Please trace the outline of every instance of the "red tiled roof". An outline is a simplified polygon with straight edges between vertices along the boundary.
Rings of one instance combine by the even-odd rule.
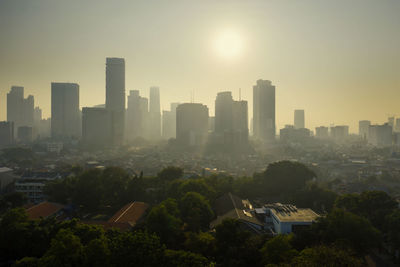
[[[29,219],[40,219],[41,217],[46,218],[55,214],[65,207],[66,206],[57,203],[53,203],[49,202],[45,201],[47,202],[42,202],[26,209],[27,214]]]
[[[120,210],[111,217],[108,221],[110,223],[128,223],[132,226],[134,226],[140,219],[143,215],[149,206],[149,205],[143,202],[131,202],[126,205]]]

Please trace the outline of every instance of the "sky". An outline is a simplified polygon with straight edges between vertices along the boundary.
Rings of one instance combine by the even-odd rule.
[[[206,104],[210,110],[210,115],[214,115],[214,103],[217,92],[232,91],[234,99],[238,99],[241,87],[241,98],[249,101],[249,117],[252,117],[252,87],[258,79],[271,80],[276,87],[276,117],[278,130],[286,124],[293,124],[293,109],[305,109],[306,127],[311,128],[322,125],[350,125],[350,132],[358,131],[358,121],[368,119],[375,123],[384,123],[389,115],[400,116],[400,0],[338,0],[334,1],[322,0],[263,0],[259,1],[211,0],[194,1],[180,0],[145,0],[141,1],[125,0],[0,0],[0,120],[6,120],[6,95],[12,85],[25,86],[25,96],[31,94],[35,96],[35,106],[42,107],[44,117],[50,117],[50,82],[74,82],[80,84],[80,107],[105,103],[105,57],[124,57],[126,62],[126,90],[140,90],[142,96],[149,96],[149,87],[155,85],[160,87],[162,109],[168,110],[170,102],[189,102],[193,93],[194,101]]]

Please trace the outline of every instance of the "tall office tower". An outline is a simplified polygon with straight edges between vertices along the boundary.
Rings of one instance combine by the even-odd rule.
[[[389,125],[390,126],[393,128],[394,126],[395,119],[392,115],[392,117],[388,117],[388,122],[387,122]]]
[[[253,136],[258,139],[262,140],[266,142],[271,142],[275,140],[275,136],[276,132],[275,127],[275,86],[271,85],[271,81],[259,79],[254,87],[253,85]]]
[[[12,121],[6,121],[8,122],[3,121],[1,122],[0,123],[0,148],[3,148],[13,144],[14,142],[14,122]]]
[[[84,144],[89,146],[98,148],[106,146],[111,144],[112,138],[112,112],[104,108],[92,107],[84,107],[82,110],[82,140]]]
[[[28,126],[20,126],[18,129],[18,135],[17,133],[18,142],[28,144],[26,143],[31,143],[33,139],[33,128]]]
[[[55,139],[61,139],[81,138],[81,132],[79,102],[79,85],[75,83],[57,83],[53,82],[51,85],[51,137]]]
[[[128,99],[128,105],[126,117],[127,117],[126,124],[126,139],[131,141],[140,136],[143,136],[144,128],[143,111],[141,106],[142,98],[139,93],[139,90],[131,90]],[[148,113],[147,112],[147,106],[144,112]]]
[[[176,137],[177,143],[186,146],[200,146],[205,144],[207,140],[208,132],[208,110],[207,106],[197,103],[186,103],[184,104],[180,104],[176,109]]]
[[[396,118],[396,122],[394,130],[396,132],[400,132],[400,118]]]
[[[368,142],[373,145],[379,147],[388,147],[392,145],[393,143],[393,139],[392,126],[388,123],[386,123],[382,125],[370,125],[369,127]]]
[[[34,122],[35,124],[41,121],[42,119],[42,111],[39,107],[35,107],[34,110]]]
[[[24,98],[24,88],[19,86],[12,86],[10,91],[7,95],[7,121],[14,121],[14,127],[17,133],[19,126],[24,126],[33,127],[34,121],[34,98],[31,94],[26,98]]]
[[[330,128],[330,133],[331,137],[337,141],[341,142],[345,140],[348,137],[349,133],[349,126],[343,125],[339,126],[334,126]]]
[[[124,139],[125,125],[125,60],[122,58],[106,58],[106,109],[110,111],[112,115],[112,144],[117,146],[122,144]]]
[[[368,139],[369,127],[371,124],[372,123],[368,120],[362,120],[360,121],[359,122],[359,135],[360,135],[362,139],[366,140]]]
[[[150,139],[160,139],[161,135],[161,123],[160,102],[160,94],[159,87],[152,86],[154,87],[150,87],[149,109],[149,129],[148,135]]]
[[[329,128],[324,126],[319,126],[321,127],[316,127],[315,130],[316,130],[315,133],[315,137],[321,139],[325,139],[329,137]]]
[[[176,109],[179,104],[180,103],[171,103],[170,107],[170,111],[163,111],[162,122],[162,137],[165,139],[176,138]]]
[[[295,110],[294,113],[294,128],[296,129],[300,129],[305,128],[305,114],[304,110]]]
[[[218,92],[215,102],[215,133],[218,134],[223,134],[224,132],[231,131],[233,128],[233,100],[231,92],[220,92],[219,94]]]
[[[240,143],[246,143],[248,140],[249,131],[248,124],[248,105],[247,101],[241,100],[239,101],[233,101],[233,129],[235,133],[236,136],[235,141],[239,142]]]

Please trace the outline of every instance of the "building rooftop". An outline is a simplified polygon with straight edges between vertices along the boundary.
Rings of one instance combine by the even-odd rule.
[[[14,170],[6,167],[0,167],[0,173],[4,173],[9,172]]]
[[[149,205],[143,202],[131,202],[126,205],[111,217],[108,221],[108,223],[127,223],[133,226],[140,220],[149,206]]]
[[[273,204],[268,204],[264,206],[271,211],[281,222],[311,222],[316,220],[319,216],[319,215],[312,210],[308,208],[298,208],[295,206],[288,204],[275,203]]]
[[[26,209],[26,213],[27,213],[29,219],[33,220],[34,219],[46,218],[50,216],[54,215],[64,208],[66,206],[56,203],[49,202],[45,201],[47,202],[42,202],[36,205],[30,207]]]

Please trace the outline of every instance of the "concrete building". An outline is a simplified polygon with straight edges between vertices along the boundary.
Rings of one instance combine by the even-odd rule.
[[[33,127],[24,126],[20,126],[19,128],[18,126],[18,131],[17,138],[19,143],[22,143],[27,144],[32,142],[33,140]]]
[[[79,85],[75,83],[60,83],[52,82],[51,85],[51,137],[54,139],[60,140],[77,139],[81,137],[80,113],[79,106]]]
[[[259,139],[265,142],[273,142],[275,139],[276,130],[275,111],[275,86],[272,85],[271,81],[265,80],[257,80],[257,84],[253,86],[253,136],[257,139]]]
[[[14,182],[18,177],[19,176],[14,175],[13,171],[14,170],[6,167],[0,167],[0,194],[3,193],[10,192],[12,189],[12,185]]]
[[[82,141],[85,145],[97,147],[103,147],[112,145],[112,113],[107,109],[103,108],[89,107],[85,107],[82,111]]]
[[[209,112],[207,106],[197,103],[187,103],[181,104],[176,108],[176,139],[179,144],[186,146],[200,146],[205,144],[207,140],[208,134],[208,116]]]
[[[214,139],[216,143],[228,145],[234,145],[243,144],[248,142],[248,110],[247,101],[234,101],[231,92],[221,92],[217,94],[215,102],[215,124]]]
[[[359,135],[360,135],[362,139],[366,140],[368,139],[369,127],[371,124],[372,123],[368,120],[362,120],[360,121],[359,122]]]
[[[324,139],[329,138],[329,128],[324,126],[320,126],[315,128],[315,137],[320,139]]]
[[[267,204],[260,208],[256,208],[255,211],[257,217],[262,218],[267,225],[271,225],[275,233],[280,234],[288,234],[292,232],[295,232],[299,229],[310,226],[320,216],[312,210],[307,208],[297,208],[296,206],[288,204],[275,203],[273,204]]]
[[[112,144],[116,146],[122,145],[124,140],[125,126],[125,60],[122,58],[106,58],[106,101],[105,105],[107,110],[111,112],[112,120]]]
[[[0,148],[3,148],[12,145],[14,142],[14,122],[6,121],[8,122],[2,121],[4,122],[0,122]]]
[[[396,132],[400,132],[400,118],[396,118],[396,122],[394,130]]]
[[[369,128],[368,139],[368,143],[374,146],[381,147],[385,147],[392,146],[393,142],[393,139],[392,126],[389,125],[389,123],[386,123],[382,125],[370,125]]]
[[[295,128],[294,126],[290,125],[286,125],[285,128],[281,129],[280,132],[280,141],[283,142],[292,142],[301,143],[306,141],[310,138],[311,134],[309,129],[303,128]]]
[[[160,101],[160,92],[159,87],[153,86],[151,88],[150,86],[149,107],[149,128],[148,137],[153,140],[157,140],[161,138],[161,122]]]
[[[140,96],[139,90],[131,90],[128,99],[128,104],[126,126],[126,140],[131,141],[138,137],[146,137],[147,133],[148,113],[148,99]]]
[[[31,94],[26,98],[24,98],[24,87],[16,86],[12,86],[10,91],[7,95],[7,121],[14,122],[15,134],[17,134],[19,126],[23,126],[34,127],[34,98]]]
[[[179,104],[180,103],[171,103],[170,110],[171,111],[163,111],[162,122],[162,137],[165,139],[176,138],[176,109]]]
[[[296,129],[300,129],[305,128],[305,114],[304,110],[295,110],[294,113],[294,128]]]
[[[339,142],[341,142],[347,139],[349,135],[349,127],[345,125],[340,125],[342,126],[334,126],[330,127],[330,137]]]

